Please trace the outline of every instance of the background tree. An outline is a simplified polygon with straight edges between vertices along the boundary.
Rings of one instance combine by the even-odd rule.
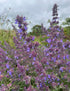
[[[64,30],[65,38],[69,40],[70,40],[70,17],[69,17],[64,20],[66,21],[61,24],[64,25]],[[65,27],[65,25],[66,25],[66,26]]]
[[[34,27],[33,25],[32,32],[29,33],[32,35],[38,36],[42,34],[42,32],[41,25],[35,25]]]
[[[64,20],[66,21],[62,23],[62,25],[66,25],[70,26],[70,17],[69,17]]]

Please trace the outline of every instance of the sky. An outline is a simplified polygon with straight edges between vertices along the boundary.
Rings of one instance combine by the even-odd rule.
[[[31,29],[34,25],[39,24],[39,26],[42,22],[47,29],[49,25],[49,23],[47,23],[48,19],[50,19],[51,21],[52,17],[52,9],[54,4],[57,3],[59,7],[58,6],[58,11],[60,22],[61,23],[66,19],[64,18],[70,17],[70,0],[0,0],[0,16],[5,16],[3,17],[8,16],[6,17],[12,21],[13,17],[15,20],[17,15],[18,15],[22,16],[21,15],[26,17],[27,18],[27,22],[29,23],[28,27],[28,31],[31,31]],[[3,27],[6,28],[7,28],[7,25],[4,24]]]

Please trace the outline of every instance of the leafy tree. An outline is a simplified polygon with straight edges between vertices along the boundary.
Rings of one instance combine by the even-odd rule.
[[[66,25],[70,26],[70,17],[68,18],[65,19],[65,22],[62,23],[62,25]]]
[[[38,36],[42,34],[42,32],[41,25],[35,25],[34,27],[33,25],[32,32],[29,33],[32,35]]]
[[[66,39],[70,40],[70,26],[68,26],[64,27],[64,29],[65,39]]]
[[[69,17],[64,20],[66,21],[61,24],[64,25],[68,25],[64,27],[64,29],[65,39],[66,39],[70,40],[70,17]]]

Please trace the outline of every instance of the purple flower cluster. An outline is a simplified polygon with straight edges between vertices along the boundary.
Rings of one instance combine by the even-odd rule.
[[[49,38],[45,41],[48,43],[47,47],[43,47],[39,48],[40,44],[38,42],[34,42],[35,37],[33,36],[28,37],[26,32],[27,28],[26,18],[24,17],[17,16],[16,20],[16,24],[18,24],[19,29],[16,29],[15,26],[13,26],[16,32],[16,37],[13,38],[13,41],[15,45],[15,48],[12,48],[9,44],[5,42],[5,46],[0,45],[0,80],[1,80],[5,77],[9,77],[7,78],[11,79],[11,84],[13,87],[13,84],[12,83],[17,80],[20,81],[25,81],[26,84],[29,84],[29,86],[28,88],[24,87],[24,90],[27,91],[44,91],[49,91],[50,87],[51,86],[54,90],[58,85],[65,87],[65,86],[62,80],[63,78],[64,80],[66,79],[68,83],[70,81],[69,76],[70,78],[70,64],[69,59],[70,61],[70,55],[68,53],[67,48],[70,48],[70,43],[69,41],[65,42],[63,42],[64,32],[63,34],[63,29],[61,28],[57,25],[55,25],[59,23],[57,21],[56,23],[57,15],[57,5],[55,4],[53,8],[53,22],[50,23],[50,32],[48,31],[46,32],[46,29],[42,27],[44,30]],[[37,88],[33,88],[33,86],[31,84],[31,80],[32,76],[35,80],[35,83]],[[3,87],[8,90],[9,88],[10,87],[6,88],[5,86],[1,86],[1,90]],[[32,74],[35,72],[37,76],[33,75],[29,75]],[[15,89],[19,89],[19,87],[15,86]],[[28,74],[26,73],[27,71],[28,73]]]

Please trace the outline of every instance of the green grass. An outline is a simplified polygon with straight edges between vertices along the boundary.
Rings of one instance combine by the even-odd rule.
[[[4,45],[4,41],[5,41],[10,44],[10,46],[14,47],[13,38],[15,35],[16,37],[16,34],[14,30],[10,31],[12,30],[6,31],[8,30],[0,30],[0,40],[2,43],[0,44]],[[35,36],[35,41],[37,41],[42,45],[46,46],[47,44],[44,40],[48,38],[45,34],[44,37],[41,35],[39,36]],[[70,40],[70,27],[65,27],[64,29],[64,33],[66,37],[64,40],[64,41],[69,40]],[[30,34],[29,35],[30,37]]]
[[[15,35],[16,37],[15,32],[16,31],[10,31],[4,30],[0,30],[0,40],[2,45],[4,45],[4,41],[7,41],[5,42],[9,43],[10,46],[14,47],[13,38]]]

